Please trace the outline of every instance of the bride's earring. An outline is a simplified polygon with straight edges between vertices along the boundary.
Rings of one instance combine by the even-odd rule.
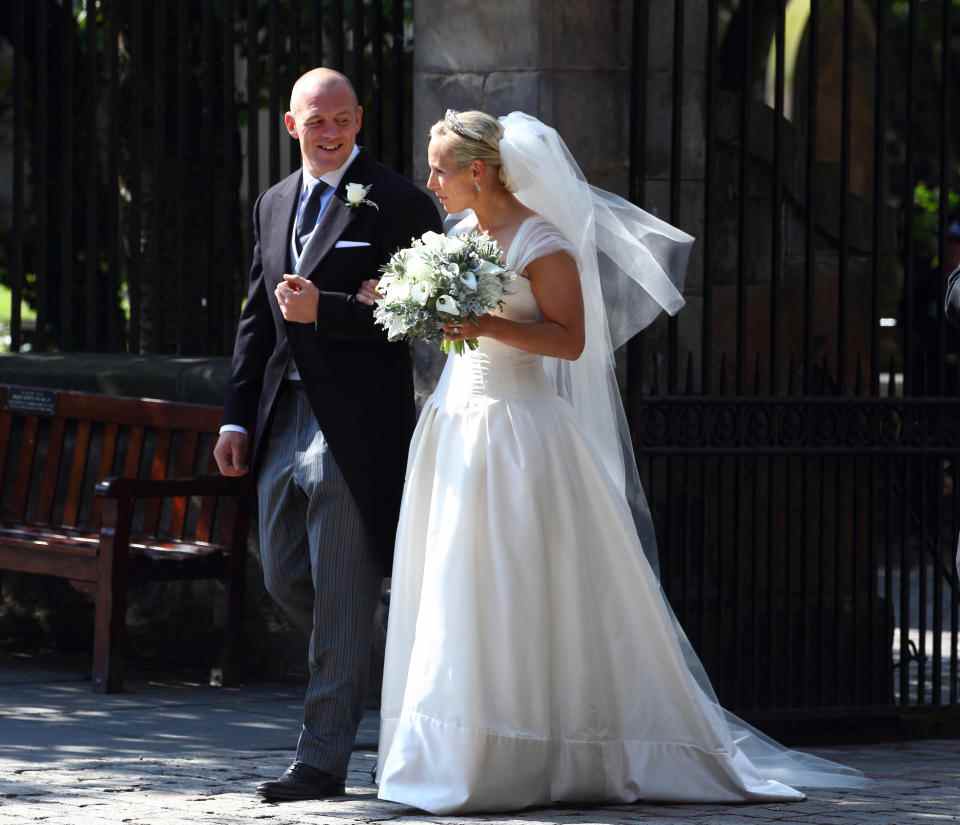
[[[479,182],[475,180],[474,179],[473,183],[475,191],[478,195],[481,191],[481,188]]]

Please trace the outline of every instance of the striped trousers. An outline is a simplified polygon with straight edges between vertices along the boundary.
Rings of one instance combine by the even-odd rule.
[[[356,732],[362,716],[369,670],[374,616],[380,593],[382,575],[356,504],[324,438],[305,392],[295,384],[285,384],[278,398],[257,479],[260,551],[266,589],[293,622],[311,635],[308,653],[309,681],[305,697],[303,723],[295,758],[340,779],[345,776]]]

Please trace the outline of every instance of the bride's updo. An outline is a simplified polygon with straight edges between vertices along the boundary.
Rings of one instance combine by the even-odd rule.
[[[486,113],[477,110],[462,112],[447,110],[445,117],[437,122],[431,127],[430,134],[432,138],[445,138],[448,146],[458,167],[466,166],[475,160],[482,160],[488,165],[497,168],[500,181],[510,192],[515,191],[504,169],[499,148],[499,144],[504,132],[503,127],[498,119]]]

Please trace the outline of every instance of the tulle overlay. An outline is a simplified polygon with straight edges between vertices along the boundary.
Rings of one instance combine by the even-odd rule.
[[[630,802],[638,799],[718,802],[803,799],[802,793],[776,780],[782,759],[762,771],[735,742],[735,732],[721,707],[701,689],[685,660],[678,628],[640,544],[628,504],[582,435],[570,404],[557,395],[540,358],[483,338],[477,352],[449,358],[437,389],[425,406],[412,441],[396,549],[384,677],[379,768],[380,797],[438,813],[508,810],[560,801]],[[528,281],[520,279],[503,313],[515,321],[535,321],[540,315]],[[510,248],[514,257],[550,229],[537,219],[526,223]]]

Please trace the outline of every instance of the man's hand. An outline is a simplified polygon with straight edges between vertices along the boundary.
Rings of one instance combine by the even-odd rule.
[[[363,282],[356,295],[357,300],[361,303],[368,305],[374,305],[377,299],[381,297],[376,287],[379,283],[379,279],[368,279]]]
[[[222,475],[230,477],[244,476],[248,471],[247,458],[249,438],[247,434],[234,431],[228,431],[219,435],[218,439],[214,448],[213,454],[219,470]]]
[[[275,294],[280,310],[285,320],[297,323],[313,323],[317,320],[318,314],[319,289],[311,282],[298,275],[284,274],[283,279],[276,287]]]

